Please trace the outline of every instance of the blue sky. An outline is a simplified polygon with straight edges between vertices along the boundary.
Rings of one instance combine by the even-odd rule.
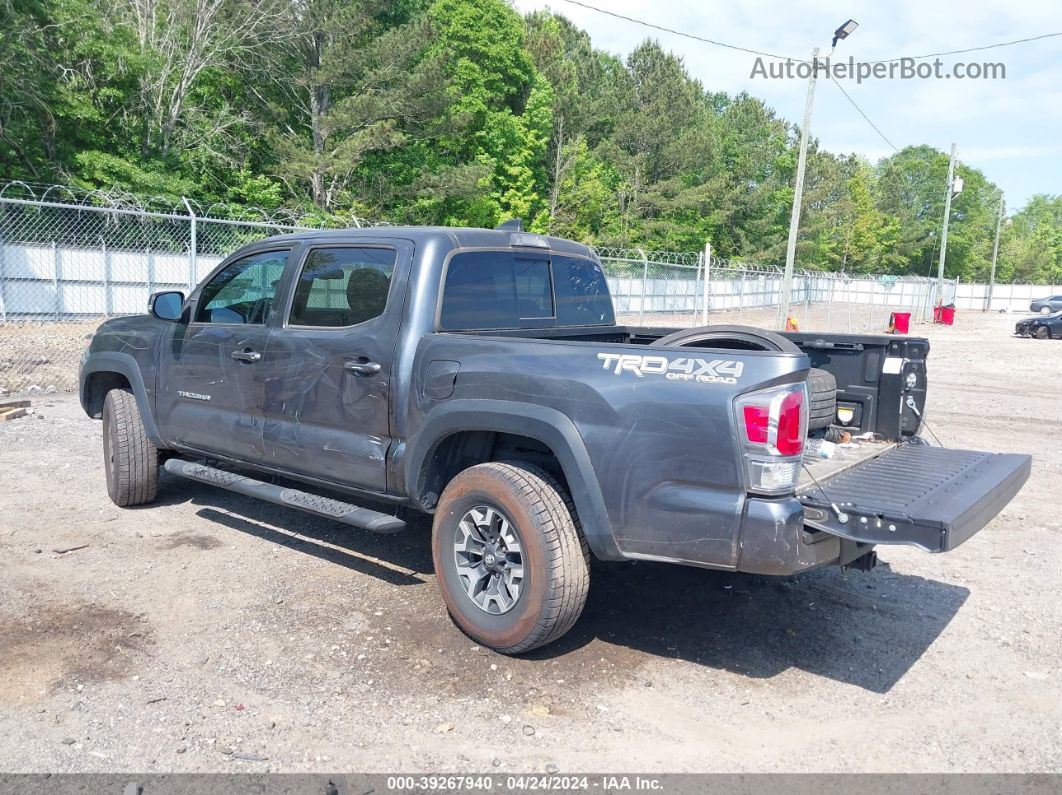
[[[946,69],[958,61],[1004,63],[1006,80],[876,80],[857,85],[854,80],[841,81],[849,95],[897,147],[927,143],[946,152],[954,141],[961,161],[982,171],[1005,191],[1008,208],[1021,207],[1034,193],[1062,194],[1062,36],[1036,42],[942,58]],[[850,16],[861,24],[851,37],[839,43],[835,57],[872,61],[983,45],[1062,30],[1061,0],[1016,0],[1012,2],[980,3],[969,0],[856,0],[848,2],[785,0],[745,0],[739,2],[649,2],[645,0],[586,0],[592,5],[700,36],[798,58],[809,58],[815,45],[828,52],[833,30]],[[710,90],[745,91],[766,101],[786,120],[801,121],[807,81],[750,78],[755,57],[623,21],[558,0],[514,0],[520,12],[549,7],[588,31],[596,47],[624,56],[648,36],[683,58],[689,72]],[[856,152],[874,161],[894,151],[861,117],[830,80],[818,80],[811,130],[825,148],[837,153]]]

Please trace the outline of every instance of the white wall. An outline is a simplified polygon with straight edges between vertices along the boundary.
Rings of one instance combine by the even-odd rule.
[[[1002,311],[1018,313],[1028,313],[1031,300],[1062,294],[1062,285],[996,284],[993,288],[990,311]],[[957,308],[962,309],[982,310],[986,308],[986,299],[988,292],[988,285],[983,283],[972,283],[957,285],[956,304]]]
[[[0,250],[0,309],[5,315],[32,316],[104,315],[145,312],[149,294],[158,290],[179,289],[186,292],[203,278],[221,261],[222,257],[199,255],[194,272],[188,254],[121,250],[85,249],[43,246],[5,245]]]

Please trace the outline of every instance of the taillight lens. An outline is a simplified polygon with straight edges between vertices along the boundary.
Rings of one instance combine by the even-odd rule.
[[[759,405],[746,405],[742,407],[745,426],[746,437],[749,442],[761,444],[766,444],[769,439],[769,406]]]
[[[736,401],[737,417],[743,433],[743,446],[747,486],[750,491],[767,494],[785,493],[794,490],[799,474],[800,462],[807,430],[807,398],[806,387],[804,382],[762,390],[741,396]]]
[[[775,446],[779,454],[783,456],[790,456],[802,454],[806,429],[804,410],[805,400],[805,390],[801,388],[790,392],[782,399],[779,412],[777,436]]]

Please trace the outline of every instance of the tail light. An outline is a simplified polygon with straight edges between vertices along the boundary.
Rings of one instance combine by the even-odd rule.
[[[802,383],[775,387],[740,396],[735,402],[735,406],[745,463],[746,485],[749,491],[764,494],[779,494],[794,491],[798,479],[808,421],[806,384]]]

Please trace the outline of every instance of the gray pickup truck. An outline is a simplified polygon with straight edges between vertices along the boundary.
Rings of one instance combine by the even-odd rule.
[[[504,653],[521,653],[558,639],[578,620],[588,592],[590,555],[605,561],[650,560],[769,575],[789,575],[826,564],[871,568],[876,544],[910,544],[932,552],[950,551],[987,524],[1018,491],[1030,472],[1030,457],[929,447],[919,436],[927,386],[926,339],[866,335],[778,334],[735,325],[682,330],[618,326],[604,273],[594,251],[576,242],[506,230],[389,227],[279,236],[250,245],[227,258],[187,298],[179,292],[155,293],[148,314],[103,322],[82,357],[80,399],[88,416],[103,419],[107,492],[119,507],[148,503],[156,498],[160,469],[374,532],[401,532],[400,507],[434,514],[431,545],[439,589],[454,621],[474,640]]]

